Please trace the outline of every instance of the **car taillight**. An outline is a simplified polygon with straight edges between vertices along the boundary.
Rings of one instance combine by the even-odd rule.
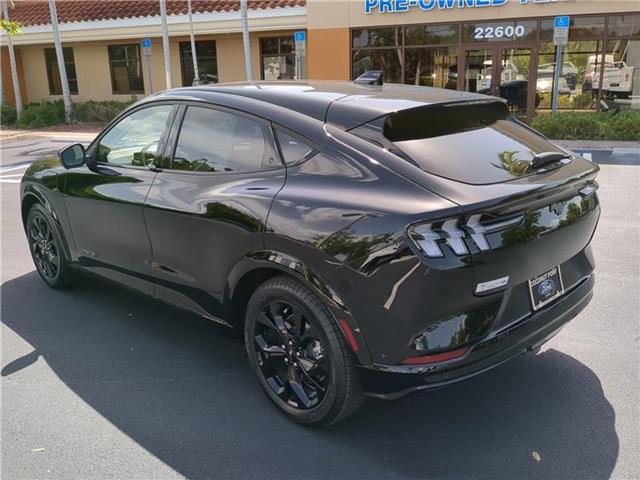
[[[491,248],[486,238],[486,234],[505,229],[520,224],[524,216],[520,214],[501,219],[483,219],[483,214],[477,214],[472,216],[465,222],[458,218],[449,219],[441,221],[411,225],[408,231],[410,238],[426,256],[433,258],[445,257],[442,245],[447,244],[456,255],[460,256],[470,254],[465,239],[470,238],[480,251],[487,251]]]

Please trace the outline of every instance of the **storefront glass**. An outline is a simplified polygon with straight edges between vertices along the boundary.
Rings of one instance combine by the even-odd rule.
[[[384,81],[462,90],[499,96],[507,99],[512,110],[519,115],[531,118],[535,109],[551,109],[556,56],[556,48],[553,42],[553,18],[543,18],[475,23],[459,23],[380,28],[354,29],[352,33],[352,79],[369,70],[383,70]],[[568,43],[565,48],[560,77],[558,102],[561,109],[596,109],[602,107],[640,108],[640,14],[629,15],[572,17]]]
[[[405,53],[405,67],[404,82],[409,84],[451,89],[457,89],[458,48],[450,47],[433,47],[429,48],[406,48]]]
[[[357,50],[353,51],[352,66],[352,75],[354,79],[369,70],[379,70],[383,71],[384,82],[389,83],[402,83],[402,67],[403,57],[401,48],[387,49]]]
[[[425,25],[407,26],[405,32],[405,45],[441,45],[446,44],[457,45],[459,41],[460,29],[460,25],[435,25],[431,26]]]

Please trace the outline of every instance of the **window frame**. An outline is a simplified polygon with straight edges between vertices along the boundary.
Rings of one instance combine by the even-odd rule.
[[[96,137],[87,149],[88,166],[95,167],[102,167],[112,169],[117,169],[121,168],[125,169],[151,171],[155,170],[159,171],[158,161],[166,157],[169,138],[177,117],[179,106],[176,102],[168,100],[162,100],[147,103],[125,110],[108,124],[98,137]],[[144,109],[167,105],[172,107],[168,117],[167,125],[160,136],[154,162],[154,167],[110,163],[108,162],[98,162],[96,159],[96,154],[101,141],[113,128],[126,118],[135,113]]]
[[[133,95],[140,94],[144,95],[146,90],[143,67],[141,49],[139,44],[135,43],[127,43],[125,44],[113,44],[107,45],[108,60],[109,66],[112,91],[112,95]],[[112,57],[112,48],[118,47],[135,47],[136,51],[137,62],[139,63],[140,67],[142,83],[142,90],[129,90],[125,92],[115,92],[115,79],[113,65],[114,61]],[[118,62],[122,60],[114,60]]]
[[[286,165],[283,158],[277,142],[277,138],[273,123],[267,119],[245,111],[232,108],[223,105],[193,101],[182,101],[177,103],[178,109],[175,114],[171,130],[168,136],[163,158],[167,163],[162,165],[160,172],[167,172],[173,174],[217,176],[226,175],[244,175],[272,171],[280,169],[286,169]],[[195,108],[204,108],[222,112],[246,118],[266,126],[270,132],[270,140],[274,153],[280,161],[270,168],[262,168],[254,170],[223,172],[199,171],[180,170],[172,168],[177,147],[188,107]]]
[[[63,59],[65,50],[70,51],[71,53],[71,62],[64,61],[65,68],[69,85],[70,95],[79,95],[79,87],[75,62],[75,55],[74,48],[70,46],[62,46],[63,54]],[[62,87],[60,93],[53,92],[52,88],[53,84],[49,68],[50,65],[55,66],[58,79],[60,76],[57,61],[57,55],[54,47],[45,47],[43,50],[49,90],[49,95],[63,95]],[[71,86],[71,80],[69,80],[70,67],[71,65],[74,76],[75,90],[74,92]],[[48,57],[47,51],[53,51],[53,60],[50,64]]]

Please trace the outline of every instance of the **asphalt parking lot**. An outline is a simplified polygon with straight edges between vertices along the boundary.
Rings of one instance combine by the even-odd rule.
[[[1,403],[2,478],[119,478],[312,478],[325,479],[492,478],[625,479],[640,478],[640,295],[640,152],[589,153],[602,167],[599,179],[603,214],[593,245],[598,266],[596,294],[590,306],[538,354],[521,357],[478,378],[435,392],[414,395],[395,402],[368,400],[354,416],[331,429],[312,430],[289,423],[266,399],[250,371],[240,343],[217,325],[98,280],[87,280],[74,290],[58,291],[47,288],[35,272],[20,221],[19,182],[27,163],[59,148],[67,139],[44,139],[18,140],[3,144],[0,171],[2,225],[1,352]]]

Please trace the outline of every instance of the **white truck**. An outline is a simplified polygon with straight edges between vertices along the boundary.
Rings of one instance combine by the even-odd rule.
[[[623,61],[615,62],[613,55],[605,55],[604,61],[603,94],[609,96],[627,98],[630,96],[633,90],[633,82],[635,67],[629,66]],[[593,55],[589,57],[589,64],[587,72],[587,80],[591,80],[591,84],[595,93],[600,89],[600,73],[602,65],[602,55]]]
[[[501,85],[510,82],[518,80],[525,80],[525,77],[519,73],[517,68],[513,62],[509,60],[504,60],[502,64],[501,81]],[[491,88],[492,72],[492,59],[484,61],[482,70],[477,76],[477,91],[485,90]]]

